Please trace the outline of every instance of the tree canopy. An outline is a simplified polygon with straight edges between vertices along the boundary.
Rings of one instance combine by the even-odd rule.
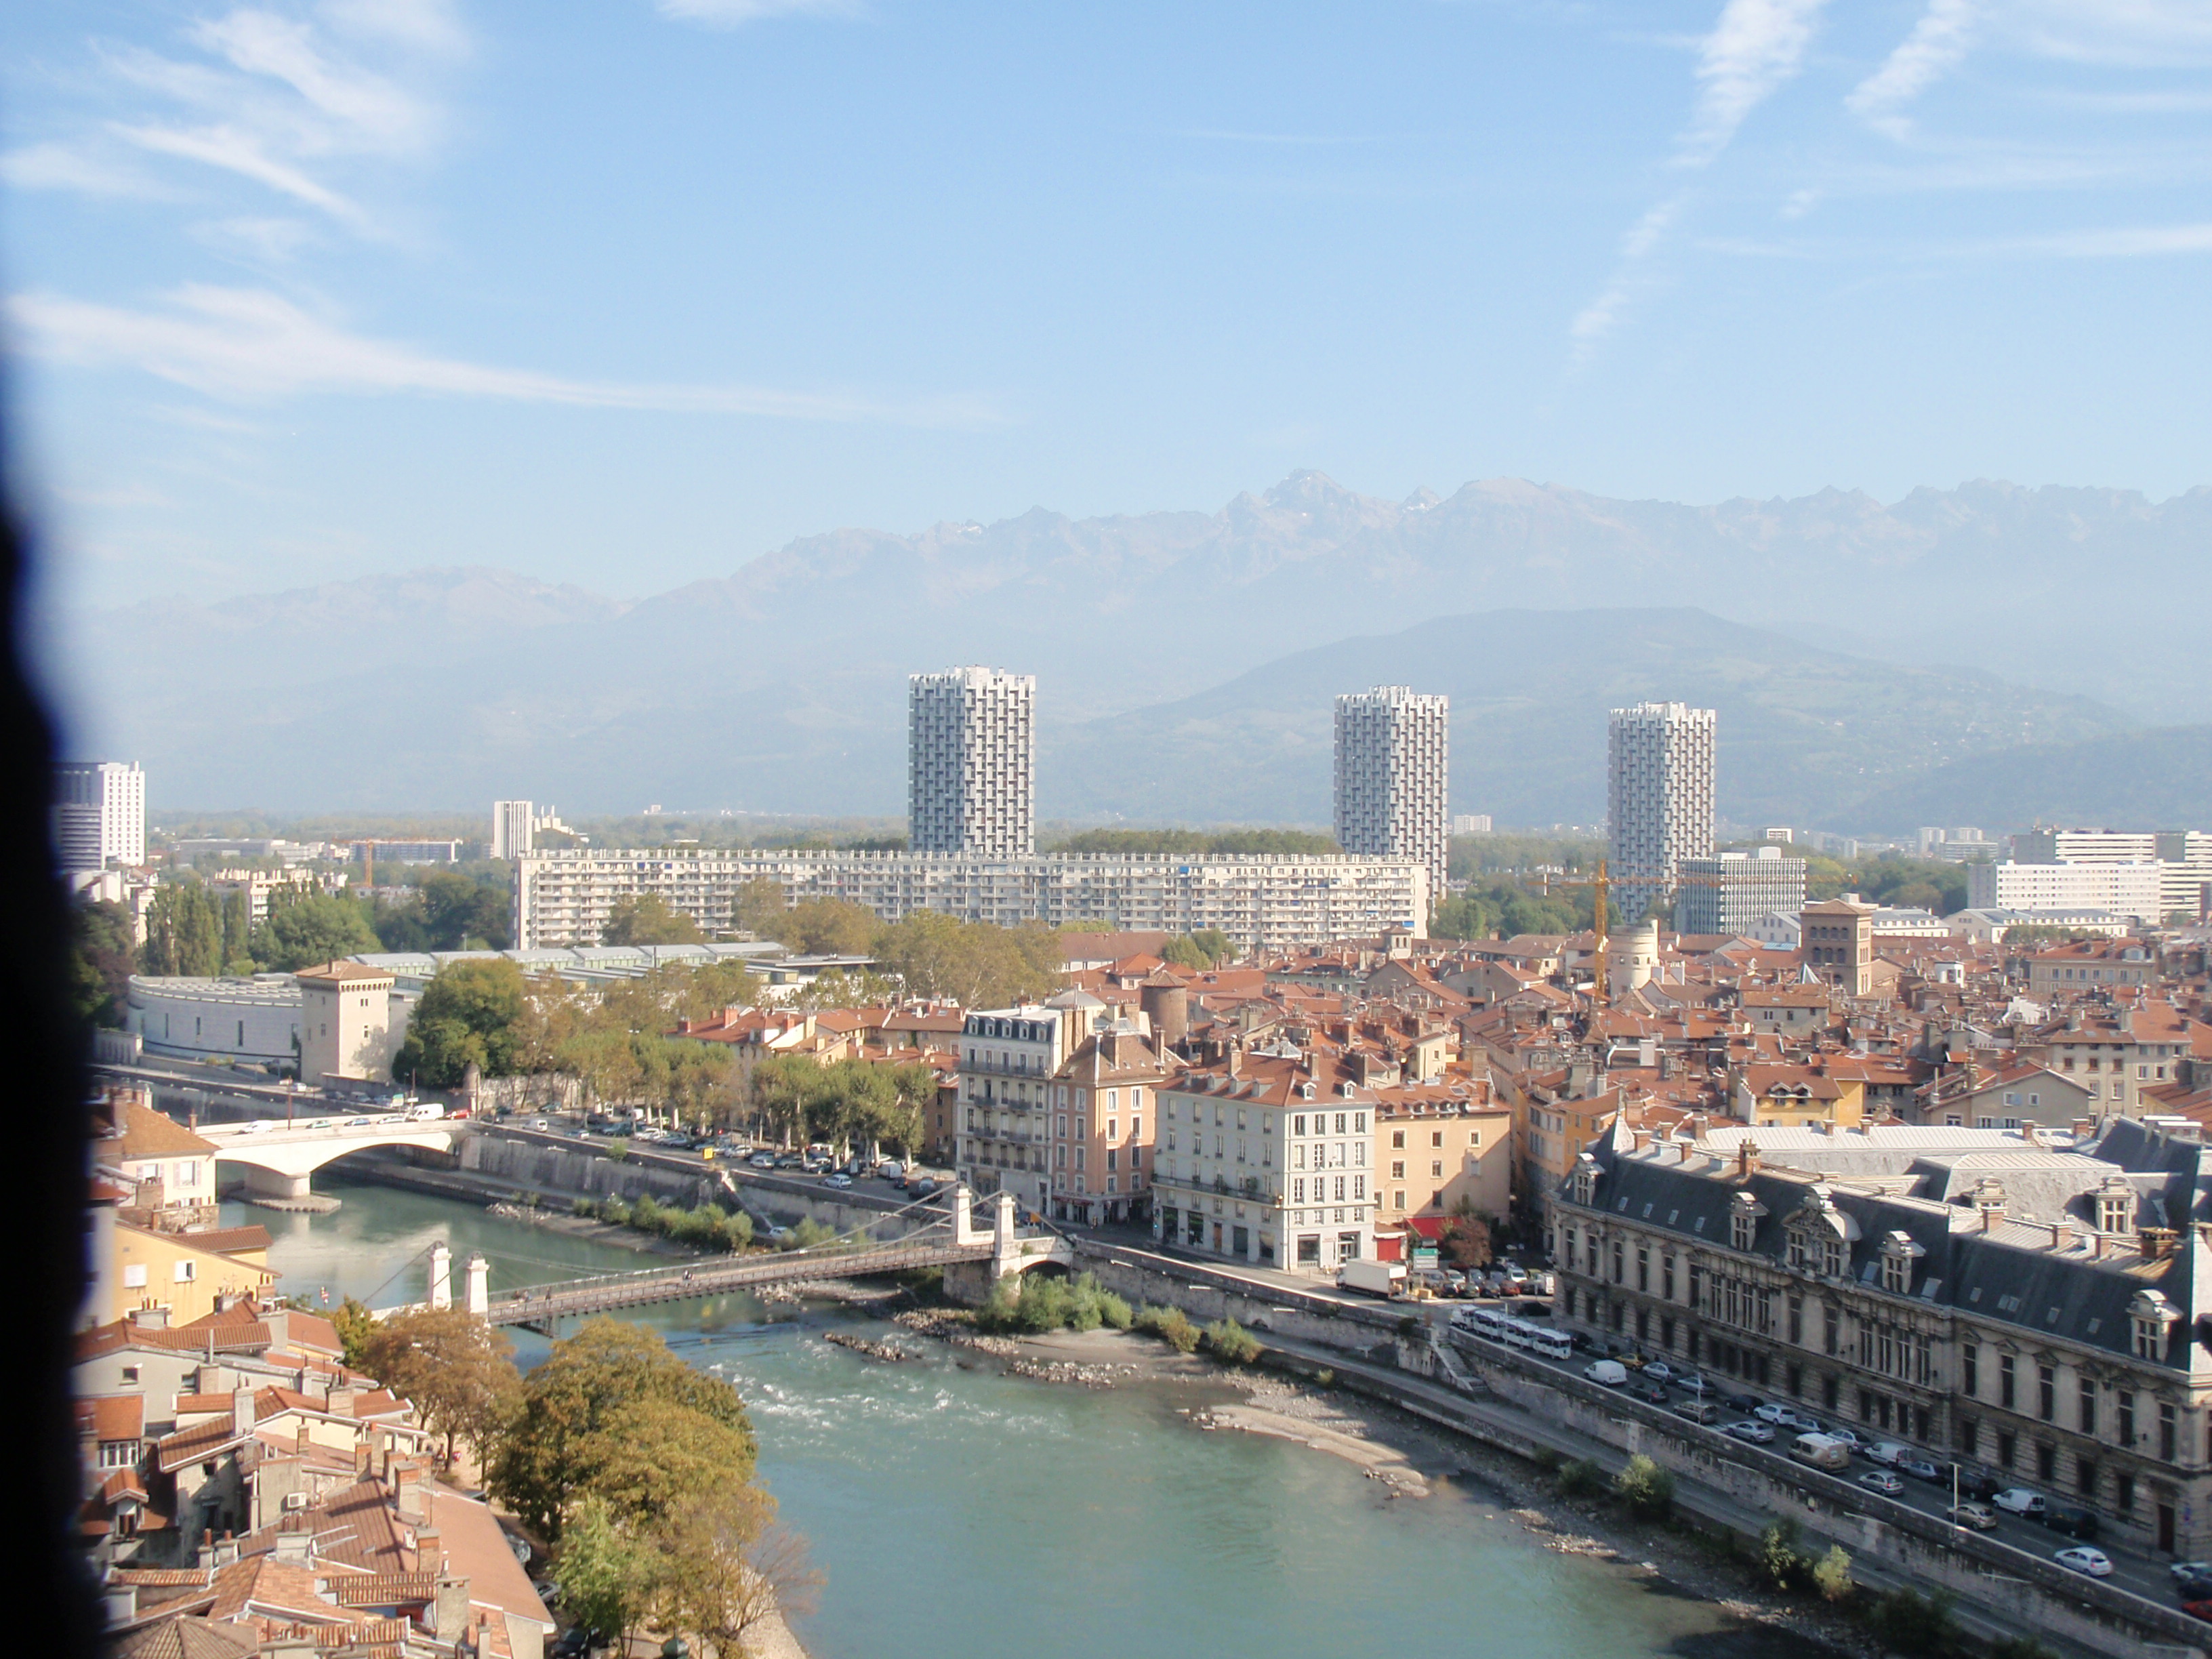
[[[750,1103],[770,1130],[799,1145],[820,1140],[842,1148],[865,1143],[877,1148],[895,1147],[908,1155],[920,1150],[924,1132],[922,1109],[936,1092],[936,1073],[918,1061],[892,1066],[848,1058],[825,1066],[803,1055],[773,1055],[752,1067]]]
[[[129,910],[118,903],[97,901],[79,903],[72,913],[69,994],[73,1006],[87,1024],[119,1029],[124,1024],[130,975],[135,971],[136,947],[134,922]]]
[[[432,978],[416,1007],[394,1062],[394,1075],[416,1077],[436,1088],[458,1087],[471,1063],[485,1076],[508,1076],[521,1068],[520,1026],[525,1009],[526,981],[517,963],[497,957],[448,963]]]
[[[424,1426],[446,1437],[446,1456],[450,1462],[456,1436],[468,1437],[482,1452],[513,1416],[521,1395],[522,1381],[509,1357],[512,1346],[503,1334],[462,1309],[416,1308],[392,1315],[375,1327],[363,1343],[360,1365],[395,1394],[413,1402]]]
[[[880,932],[874,951],[886,971],[898,978],[912,997],[950,999],[965,1008],[1000,1007],[1048,996],[1059,988],[1066,954],[1059,934],[1038,923],[1025,923],[1010,929],[985,923],[968,924],[937,912],[917,911]]]
[[[149,905],[146,939],[143,952],[143,972],[155,975],[216,976],[222,972],[222,925],[220,909],[210,890],[198,881],[168,881],[157,887]]]
[[[662,1514],[682,1499],[750,1480],[756,1455],[752,1431],[742,1401],[731,1385],[686,1364],[670,1352],[659,1334],[642,1326],[596,1317],[559,1342],[524,1384],[522,1406],[486,1473],[490,1491],[543,1537],[557,1539],[581,1499],[602,1499],[617,1521]],[[638,1449],[647,1448],[667,1467],[647,1467]]]
[[[511,943],[512,899],[503,865],[483,865],[472,875],[440,869],[426,874],[410,896],[397,903],[376,903],[371,922],[386,951],[437,951],[507,948]]]
[[[873,912],[860,905],[832,898],[804,901],[769,921],[767,933],[797,952],[812,955],[864,955],[871,952],[881,925]]]
[[[269,892],[267,917],[252,932],[253,957],[264,970],[288,972],[382,949],[382,943],[370,926],[362,905],[356,900],[292,886],[280,886]]]
[[[690,916],[678,913],[660,896],[648,893],[618,900],[611,908],[600,942],[611,945],[641,945],[695,944],[703,939],[697,924]]]

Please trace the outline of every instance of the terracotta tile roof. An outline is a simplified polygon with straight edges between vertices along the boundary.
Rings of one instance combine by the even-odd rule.
[[[216,1145],[149,1107],[132,1100],[124,1101],[121,1133],[102,1146],[103,1156],[107,1158],[153,1159],[215,1155]]]
[[[392,1607],[434,1602],[439,1576],[435,1571],[425,1572],[374,1573],[348,1576],[330,1581],[331,1597],[338,1606],[349,1608]]]
[[[192,1463],[205,1461],[231,1444],[242,1443],[247,1437],[237,1434],[230,1419],[223,1419],[175,1432],[156,1441],[157,1466],[162,1474],[173,1473]]]
[[[323,1565],[278,1560],[272,1553],[251,1554],[216,1570],[212,1616],[219,1620],[235,1620],[250,1613],[329,1626],[342,1626],[349,1635],[359,1620],[326,1601],[317,1589],[317,1578],[328,1573]]]
[[[81,1431],[88,1430],[100,1441],[138,1440],[144,1437],[144,1395],[137,1394],[120,1394],[81,1398],[76,1403]]]
[[[118,1659],[250,1659],[259,1649],[258,1632],[216,1624],[208,1620],[179,1613],[121,1638],[114,1650]]]
[[[554,1622],[516,1558],[495,1516],[484,1504],[441,1487],[435,1489],[432,1512],[436,1518],[447,1572],[467,1577],[472,1604],[531,1620],[550,1630]]]
[[[388,986],[393,982],[393,976],[390,972],[374,969],[362,963],[347,961],[334,962],[295,970],[295,978],[301,981],[311,981],[324,984],[342,984],[380,982]]]
[[[133,1498],[142,1504],[148,1500],[148,1492],[136,1468],[124,1468],[112,1471],[102,1482],[100,1496],[102,1502],[111,1506],[124,1497]]]
[[[257,1224],[231,1228],[189,1231],[175,1236],[197,1249],[225,1255],[268,1250],[273,1241],[266,1228]]]

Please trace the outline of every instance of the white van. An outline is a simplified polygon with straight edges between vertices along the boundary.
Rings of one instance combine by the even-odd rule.
[[[409,1119],[414,1121],[425,1121],[442,1119],[446,1115],[446,1107],[435,1102],[419,1102],[410,1107],[406,1115]]]
[[[1808,1432],[1796,1436],[1791,1444],[1790,1455],[1795,1460],[1821,1469],[1837,1471],[1848,1469],[1850,1463],[1850,1449],[1844,1443],[1826,1434]]]
[[[1619,1361],[1601,1358],[1586,1366],[1583,1372],[1585,1378],[1607,1388],[1624,1387],[1628,1380],[1628,1371]]]

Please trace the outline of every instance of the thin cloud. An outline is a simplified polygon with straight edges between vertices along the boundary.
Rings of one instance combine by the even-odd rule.
[[[922,427],[981,427],[1000,423],[996,413],[975,398],[944,398],[902,403],[844,394],[797,392],[750,386],[641,385],[581,380],[441,357],[410,346],[354,333],[269,291],[196,285],[179,289],[168,311],[133,310],[46,294],[19,295],[9,303],[9,315],[32,349],[54,360],[88,367],[125,367],[216,397],[256,403],[317,394],[422,394],[588,408],[754,416],[811,421],[877,422]]]
[[[139,170],[114,162],[88,149],[57,142],[35,143],[0,155],[0,179],[19,189],[60,190],[98,197],[165,199],[173,194]]]
[[[770,18],[790,15],[852,16],[861,10],[855,0],[659,0],[657,8],[661,15],[673,21],[697,23],[713,27],[731,27]]]
[[[2160,227],[2124,228],[2073,232],[1995,245],[1995,251],[2027,252],[2074,258],[2131,258],[2212,252],[2212,222]]]
[[[1905,137],[1910,125],[1897,112],[1936,82],[1968,53],[1983,10],[1980,0],[1932,0],[1905,40],[1899,45],[1875,72],[1860,83],[1846,99],[1846,107],[1877,129],[1897,139]]]
[[[268,155],[259,137],[227,126],[193,130],[118,125],[112,129],[118,137],[150,152],[190,160],[237,174],[325,212],[355,228],[368,228],[367,216],[350,199],[321,185],[306,173]]]
[[[1570,325],[1571,368],[1579,368],[1587,363],[1604,338],[1611,333],[1638,291],[1647,284],[1639,274],[1643,262],[1680,214],[1686,198],[1679,194],[1650,208],[1623,237],[1615,273],[1605,289],[1577,313]]]
[[[1729,0],[1712,32],[1704,40],[1696,75],[1700,92],[1691,125],[1679,142],[1675,160],[1680,166],[1705,166],[1725,149],[1748,115],[1799,70],[1825,0]]]

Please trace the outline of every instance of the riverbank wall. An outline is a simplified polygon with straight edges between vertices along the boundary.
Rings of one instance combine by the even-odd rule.
[[[933,1212],[912,1212],[869,1194],[848,1192],[833,1197],[816,1184],[726,1165],[703,1166],[696,1161],[634,1148],[620,1159],[609,1158],[595,1146],[527,1129],[478,1125],[450,1154],[414,1151],[358,1155],[347,1167],[363,1178],[482,1203],[534,1198],[557,1208],[580,1199],[631,1200],[648,1194],[659,1203],[690,1208],[708,1201],[750,1214],[758,1227],[793,1226],[805,1219],[839,1233],[870,1225],[879,1238],[895,1239],[936,1218]]]
[[[1310,1377],[1330,1370],[1332,1382],[1518,1457],[1544,1463],[1590,1455],[1611,1474],[1641,1453],[1677,1478],[1677,1507],[1693,1525],[1754,1547],[1771,1520],[1796,1521],[1808,1543],[1842,1545],[1866,1579],[1950,1593],[1969,1620],[2003,1632],[2027,1632],[2089,1653],[2132,1652],[2203,1659],[2205,1628],[2189,1616],[1929,1515],[1493,1344],[1447,1339],[1442,1351],[1430,1344],[1426,1325],[1391,1304],[1358,1305],[1247,1280],[1198,1264],[1083,1239],[1075,1265],[1129,1300],[1177,1306],[1195,1321],[1231,1318],[1260,1334],[1271,1362]]]

